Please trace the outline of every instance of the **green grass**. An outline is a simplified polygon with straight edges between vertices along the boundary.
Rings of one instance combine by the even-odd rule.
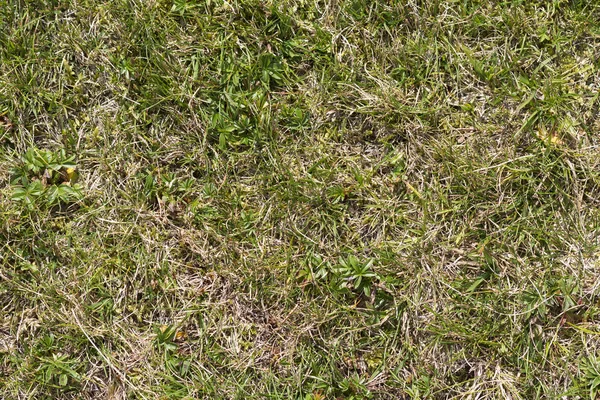
[[[599,72],[600,6],[593,1],[453,1],[55,0],[0,0],[0,397],[4,399],[499,399],[596,398],[600,388],[600,165]]]

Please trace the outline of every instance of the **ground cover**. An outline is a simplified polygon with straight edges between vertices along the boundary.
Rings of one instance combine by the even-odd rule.
[[[600,54],[600,5],[593,1],[464,1],[42,0],[0,0],[0,397],[6,399],[475,399],[595,398],[600,386],[600,294],[599,263],[600,175],[598,101]]]

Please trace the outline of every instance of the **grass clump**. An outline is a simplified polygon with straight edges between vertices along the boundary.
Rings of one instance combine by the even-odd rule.
[[[30,148],[12,170],[12,183],[14,187],[12,200],[22,202],[31,209],[38,200],[42,199],[45,204],[50,206],[67,203],[82,199],[81,185],[76,184],[77,176],[76,166],[73,162],[75,157],[66,157],[64,150],[56,153],[46,150]]]
[[[221,399],[595,398],[600,387],[598,360],[600,310],[597,273],[600,190],[597,49],[600,8],[592,1],[389,2],[360,0],[340,2],[268,1],[0,0],[0,398]]]

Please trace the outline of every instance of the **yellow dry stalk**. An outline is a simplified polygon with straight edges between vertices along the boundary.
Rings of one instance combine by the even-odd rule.
[[[551,144],[556,146],[560,146],[564,145],[564,143],[562,139],[554,132],[548,132],[548,131],[542,124],[538,129],[536,133],[537,138],[547,144]]]

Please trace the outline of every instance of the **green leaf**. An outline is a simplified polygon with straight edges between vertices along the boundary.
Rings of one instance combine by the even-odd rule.
[[[227,146],[227,141],[226,136],[222,131],[219,136],[219,148],[221,148],[221,150],[226,150]]]
[[[44,188],[41,182],[37,181],[33,181],[28,185],[27,189],[28,193],[36,197],[37,197],[41,196],[44,191]]]
[[[485,280],[483,277],[479,277],[481,278],[476,279],[469,287],[467,290],[468,293],[471,293],[475,291]]]
[[[25,188],[21,186],[14,188],[14,190],[12,196],[12,200],[16,200],[18,201],[22,200],[27,196],[27,192]]]
[[[49,187],[47,191],[46,192],[46,203],[50,205],[54,204],[59,194],[57,188],[54,184],[53,186]]]

